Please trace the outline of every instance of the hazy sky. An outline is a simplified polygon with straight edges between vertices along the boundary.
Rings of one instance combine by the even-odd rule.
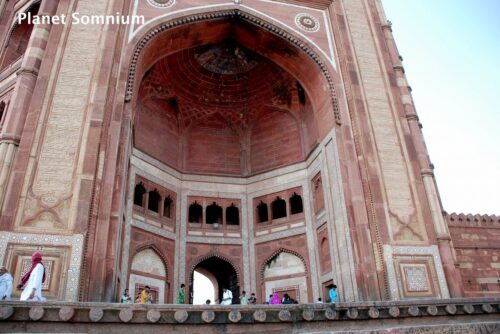
[[[435,166],[435,173],[444,209],[448,212],[458,212],[500,215],[500,0],[382,0],[387,17],[393,23],[392,28],[410,86],[418,114],[423,125],[423,131],[432,162]]]

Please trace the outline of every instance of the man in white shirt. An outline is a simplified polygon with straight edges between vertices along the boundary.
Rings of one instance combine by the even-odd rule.
[[[2,266],[0,269],[0,301],[5,300],[10,300],[12,291],[12,284],[13,278],[11,274],[8,271],[6,267]]]
[[[231,291],[224,287],[223,290],[223,298],[221,304],[222,305],[230,305],[232,304],[232,300],[233,296]]]

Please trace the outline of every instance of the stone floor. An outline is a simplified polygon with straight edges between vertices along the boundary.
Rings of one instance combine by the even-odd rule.
[[[0,303],[0,333],[117,333],[121,334],[142,333],[246,333],[439,333],[500,333],[500,298],[471,298],[463,299],[375,302],[351,303],[339,303],[335,312],[326,304],[282,305],[278,306],[262,305],[244,306],[238,305],[224,306],[158,305],[128,305],[97,303],[66,303],[62,302],[30,303],[9,301]]]

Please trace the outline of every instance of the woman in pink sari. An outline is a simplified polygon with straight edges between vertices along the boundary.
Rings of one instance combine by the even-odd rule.
[[[270,303],[271,304],[281,304],[281,301],[278,295],[278,293],[274,292],[276,293],[273,293]]]

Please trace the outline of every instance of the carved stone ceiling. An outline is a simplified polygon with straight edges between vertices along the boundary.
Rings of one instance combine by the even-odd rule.
[[[292,103],[292,92],[297,86],[292,76],[271,61],[245,48],[230,39],[223,43],[215,45],[207,45],[181,51],[160,60],[146,75],[141,86],[141,100],[150,98],[170,101],[174,98],[180,113],[179,117],[187,126],[198,119],[214,113],[219,113],[233,127],[246,127],[263,107],[267,105],[289,108]]]

